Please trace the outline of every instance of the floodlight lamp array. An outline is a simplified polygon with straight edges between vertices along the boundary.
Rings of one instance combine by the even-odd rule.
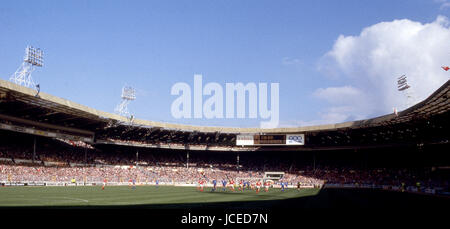
[[[403,91],[409,88],[410,88],[410,87],[407,82],[407,79],[405,75],[401,75],[403,76],[399,77],[397,83],[398,87],[398,91]]]
[[[26,49],[24,58],[24,62],[29,63],[34,66],[42,67],[43,65],[43,52],[41,49],[37,48],[38,49],[31,47],[33,46],[28,46]]]
[[[122,99],[131,100],[135,100],[136,98],[136,96],[135,89],[131,87],[124,87],[122,90]]]

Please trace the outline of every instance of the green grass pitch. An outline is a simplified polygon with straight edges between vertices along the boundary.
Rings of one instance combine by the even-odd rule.
[[[104,191],[98,186],[70,186],[68,187],[0,187],[0,207],[31,207],[35,206],[42,207],[91,207],[98,206],[102,207],[139,206],[144,206],[148,207],[157,206],[173,206],[181,208],[194,204],[206,204],[238,202],[250,202],[286,200],[293,198],[312,196],[316,195],[320,189],[288,189],[283,192],[279,189],[270,189],[269,192],[261,192],[257,193],[253,190],[237,191],[222,191],[221,187],[217,192],[212,192],[210,187],[201,192],[194,187],[154,186],[137,186],[135,190],[127,186],[107,186]]]

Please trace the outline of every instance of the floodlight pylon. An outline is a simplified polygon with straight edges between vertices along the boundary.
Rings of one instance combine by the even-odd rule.
[[[405,95],[406,99],[406,108],[408,108],[414,105],[415,99],[413,91],[411,86],[408,84],[406,75],[401,75],[403,76],[398,77],[397,82],[397,89]]]
[[[131,119],[132,121],[133,117],[133,114],[132,116],[128,109],[128,104],[132,101],[136,99],[136,96],[135,89],[131,87],[126,86],[122,88],[122,93],[121,97],[122,99],[119,105],[118,104],[114,111],[120,115],[125,116]]]
[[[36,49],[31,46],[27,46],[25,50],[25,55],[22,64],[10,78],[10,81],[23,86],[36,89],[36,85],[33,80],[32,75],[32,73],[35,69],[35,67],[42,67],[43,65],[43,51],[38,48],[39,49]]]

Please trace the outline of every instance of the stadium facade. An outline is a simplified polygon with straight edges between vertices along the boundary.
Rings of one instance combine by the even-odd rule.
[[[448,144],[449,97],[450,81],[448,81],[425,100],[407,109],[396,114],[390,114],[370,119],[333,124],[291,128],[279,128],[269,129],[193,126],[156,122],[137,119],[130,120],[125,117],[101,111],[64,99],[28,88],[17,85],[8,81],[0,80],[0,129],[47,137],[81,141],[95,145],[127,145],[154,148],[162,148],[188,150],[247,151],[275,150],[304,151],[342,149],[354,149],[387,146],[437,144]],[[283,142],[278,141],[279,144],[259,144],[237,145],[237,138],[242,135],[259,136],[284,136],[279,139],[286,139],[286,135],[298,135],[304,138],[302,144],[287,145]]]
[[[252,128],[206,127],[164,123],[128,118],[94,109],[45,93],[0,80],[0,169],[7,171],[0,178],[0,182],[9,183],[13,180],[33,184],[51,181],[67,183],[78,173],[76,179],[88,181],[99,184],[105,177],[118,183],[137,177],[144,179],[146,184],[156,184],[157,180],[173,184],[185,183],[194,184],[200,179],[206,179],[209,185],[212,179],[246,180],[263,179],[268,172],[279,172],[292,188],[301,183],[314,187],[326,184],[331,187],[335,185],[355,187],[385,187],[398,190],[407,186],[412,190],[420,190],[419,183],[430,193],[449,194],[450,161],[446,157],[449,147],[449,110],[450,80],[423,101],[403,111],[374,118],[343,123],[302,127],[266,129]],[[123,166],[127,168],[134,165],[148,166],[144,170],[128,171],[117,167]],[[90,167],[114,164],[115,168],[104,170]],[[91,169],[87,171],[72,168],[78,166]],[[145,163],[140,165],[141,157]]]

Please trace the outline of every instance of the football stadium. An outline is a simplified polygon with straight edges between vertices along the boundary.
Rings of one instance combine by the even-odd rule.
[[[102,111],[4,80],[0,80],[0,207],[95,208],[218,209],[260,209],[330,207],[448,206],[450,165],[446,155],[449,149],[449,110],[450,80],[423,101],[402,111],[370,119],[325,125],[267,129],[196,126],[163,123],[136,119]]]
[[[322,227],[326,224],[365,227],[380,223],[380,229],[400,222],[402,228],[423,220],[428,228],[439,220],[446,221],[450,202],[450,103],[450,0],[309,1],[229,0],[164,1],[148,0],[4,1],[0,5],[0,217],[2,226],[65,227],[128,227],[177,228],[186,226],[227,227],[232,226],[285,228]]]

